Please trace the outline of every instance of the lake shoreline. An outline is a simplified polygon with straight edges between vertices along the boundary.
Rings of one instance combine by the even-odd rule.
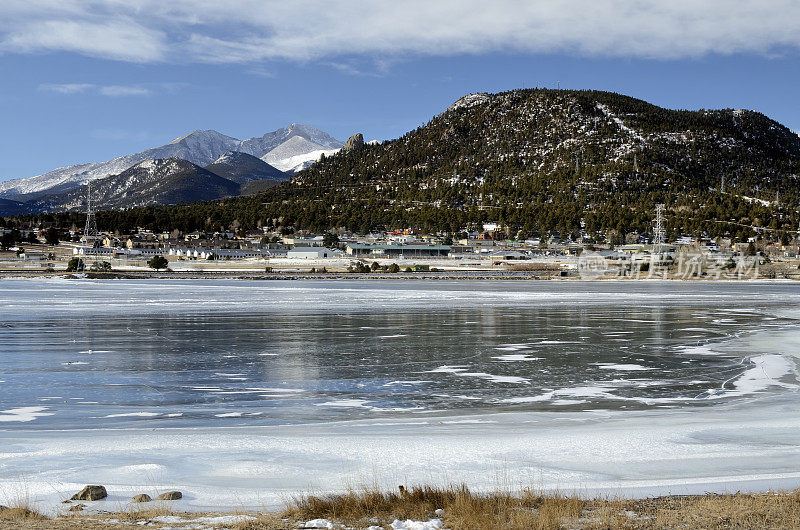
[[[672,495],[637,499],[603,496],[588,499],[551,493],[544,494],[531,489],[512,491],[500,489],[484,493],[474,493],[464,486],[454,485],[442,488],[427,486],[400,487],[393,491],[370,488],[323,496],[301,495],[288,500],[283,510],[262,510],[187,512],[174,510],[171,501],[155,501],[131,505],[128,509],[104,510],[103,501],[67,501],[65,507],[74,509],[49,518],[24,505],[0,509],[0,528],[59,530],[77,528],[102,529],[129,528],[133,525],[154,528],[185,528],[200,529],[225,528],[236,530],[272,530],[305,528],[400,529],[438,530],[444,528],[455,530],[479,528],[605,528],[610,530],[688,527],[701,528],[790,528],[796,524],[795,514],[800,507],[800,491],[766,491],[759,493]]]
[[[46,271],[0,270],[0,279],[29,278],[50,278],[108,280],[128,279],[159,280],[205,280],[216,279],[284,281],[301,280],[413,280],[450,281],[566,281],[611,282],[670,282],[685,283],[708,282],[759,282],[780,283],[800,281],[800,275],[786,278],[749,277],[740,279],[699,277],[700,278],[637,278],[613,276],[609,277],[582,277],[576,274],[564,276],[547,271],[540,273],[525,271],[458,271],[398,273],[353,273],[333,272],[321,273],[299,272],[273,272],[217,271],[125,271],[71,273]]]

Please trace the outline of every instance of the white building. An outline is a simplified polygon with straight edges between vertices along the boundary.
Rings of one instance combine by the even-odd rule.
[[[321,259],[334,257],[334,251],[330,249],[322,247],[297,247],[288,251],[287,256],[290,259]]]

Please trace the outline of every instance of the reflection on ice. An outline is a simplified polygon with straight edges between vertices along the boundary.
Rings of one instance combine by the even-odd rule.
[[[789,285],[628,283],[594,284],[547,282],[517,283],[512,290],[496,282],[325,282],[145,281],[77,282],[62,280],[4,280],[0,298],[0,341],[5,345],[0,406],[11,411],[46,403],[48,412],[31,416],[0,414],[6,428],[100,428],[108,426],[194,427],[328,422],[436,411],[458,414],[481,412],[629,410],[656,407],[714,406],[734,400],[797,390],[794,354],[800,350],[800,337],[789,317],[779,318],[798,296]],[[75,326],[76,318],[93,322],[94,326]]]

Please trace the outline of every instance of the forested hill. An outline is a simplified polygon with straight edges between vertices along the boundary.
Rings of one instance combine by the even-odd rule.
[[[408,226],[456,231],[466,225],[487,220],[500,221],[525,232],[589,230],[646,231],[650,226],[654,203],[666,202],[671,230],[717,234],[757,226],[796,231],[800,161],[800,136],[760,113],[742,110],[681,111],[664,109],[636,99],[608,92],[535,89],[465,96],[427,124],[392,141],[350,149],[324,159],[286,183],[256,196],[195,205],[109,214],[109,222],[126,223],[172,219],[183,229],[228,224],[236,220],[240,226],[273,225],[316,230],[341,226],[362,232],[372,228]]]

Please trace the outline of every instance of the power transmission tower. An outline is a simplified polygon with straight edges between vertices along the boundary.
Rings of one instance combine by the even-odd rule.
[[[87,194],[87,211],[86,222],[84,230],[84,237],[88,246],[94,247],[97,240],[98,234],[95,213],[92,207],[91,186],[91,182],[89,180]]]
[[[654,250],[660,251],[665,242],[665,231],[664,214],[665,204],[656,204],[656,214],[654,230]]]

